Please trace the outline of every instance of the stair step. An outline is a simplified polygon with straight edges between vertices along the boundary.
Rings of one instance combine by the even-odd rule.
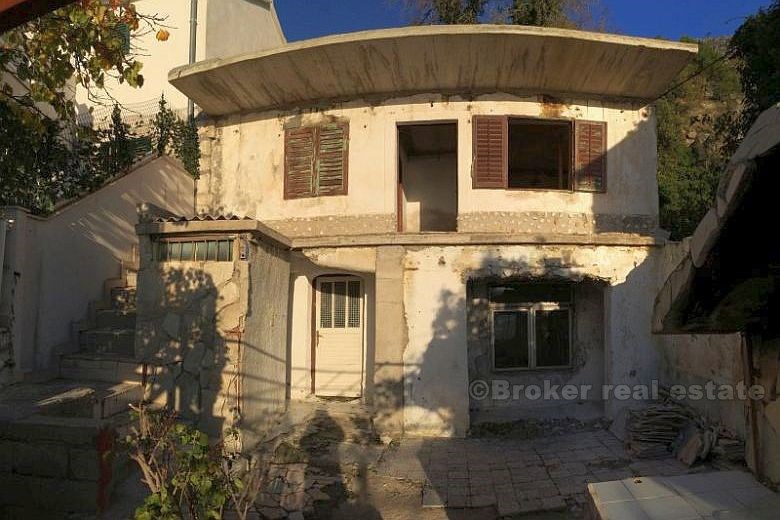
[[[134,330],[136,323],[136,313],[132,311],[129,312],[121,311],[115,309],[97,310],[96,313],[96,324],[98,329],[111,329]]]
[[[106,419],[123,412],[128,412],[129,404],[140,402],[143,397],[143,388],[139,382],[113,383],[86,380],[82,381],[60,379],[42,383],[26,383],[18,384],[3,390],[2,401],[0,405],[0,417],[7,415],[14,417],[29,415],[51,417],[89,419],[99,420]]]
[[[135,310],[136,304],[136,287],[113,287],[110,294],[111,307],[116,310],[125,311],[131,311]]]
[[[117,354],[129,357],[134,357],[135,332],[134,329],[94,329],[80,332],[80,346],[83,351],[94,353],[108,353]]]
[[[143,378],[144,365],[133,358],[114,354],[100,354],[80,353],[63,356],[60,361],[60,375],[61,379],[98,381],[111,383],[130,382],[140,383]]]

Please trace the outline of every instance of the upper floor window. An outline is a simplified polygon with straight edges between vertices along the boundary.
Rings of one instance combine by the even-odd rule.
[[[519,118],[504,116],[475,116],[473,120],[474,143],[473,188],[571,190],[595,192],[606,192],[606,122],[552,120]]]
[[[349,128],[347,122],[331,122],[322,125],[287,129],[285,133],[285,163],[284,198],[288,199],[335,195],[345,195],[347,191],[348,140]]]

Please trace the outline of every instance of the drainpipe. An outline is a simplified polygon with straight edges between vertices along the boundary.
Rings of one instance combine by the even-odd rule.
[[[191,0],[190,29],[189,60],[189,64],[196,63],[197,37],[198,13],[198,0]],[[191,122],[194,118],[194,103],[192,99],[188,99],[188,120]]]

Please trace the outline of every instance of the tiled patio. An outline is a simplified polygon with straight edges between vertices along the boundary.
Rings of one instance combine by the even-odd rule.
[[[687,473],[689,469],[672,457],[659,460],[634,460],[626,453],[621,442],[606,430],[586,431],[530,440],[514,439],[406,439],[384,454],[376,469],[379,474],[423,482],[423,507],[496,507],[500,516],[536,511],[581,510],[587,502],[587,483],[620,480],[628,477],[657,475],[668,476]]]

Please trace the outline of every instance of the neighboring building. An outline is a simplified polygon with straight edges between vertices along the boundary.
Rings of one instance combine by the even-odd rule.
[[[195,44],[197,60],[219,58],[276,47],[286,42],[275,11],[273,0],[197,0],[197,34],[195,42],[191,42],[190,31],[192,0],[137,0],[135,4],[138,12],[147,15],[157,15],[163,18],[162,26],[170,34],[166,41],[158,41],[156,31],[141,31],[142,35],[132,41],[133,49],[143,64],[144,87],[140,89],[131,87],[112,79],[107,84],[112,97],[127,109],[125,116],[129,118],[134,114],[148,117],[155,115],[160,97],[164,94],[171,108],[183,116],[186,112],[188,98],[167,83],[167,73],[174,67],[188,62],[191,44]],[[108,100],[97,101],[90,99],[85,89],[77,88],[75,96],[77,111],[81,117],[89,119],[89,109],[93,108],[94,123],[100,123],[110,116],[111,110],[104,107]]]
[[[293,43],[272,50],[206,61],[171,71],[170,82],[202,107],[202,174],[197,187],[197,211],[205,215],[234,214],[251,220],[158,222],[143,225],[136,353],[146,360],[186,358],[198,341],[198,326],[183,332],[187,312],[165,314],[167,299],[143,301],[143,292],[170,269],[198,279],[209,264],[200,262],[210,241],[239,239],[230,259],[238,270],[256,261],[249,244],[272,243],[286,251],[280,261],[290,270],[229,283],[229,300],[267,292],[267,283],[285,282],[278,299],[247,311],[251,317],[266,310],[278,333],[255,345],[245,337],[238,345],[288,367],[271,378],[255,365],[244,367],[243,379],[284,386],[290,400],[313,396],[361,398],[374,406],[377,427],[384,433],[463,436],[473,423],[535,417],[613,418],[632,401],[602,400],[601,384],[651,384],[658,376],[658,338],[651,334],[652,299],[664,261],[665,234],[658,227],[655,118],[650,103],[662,94],[697,51],[697,45],[557,29],[484,25],[419,27],[364,32]],[[469,394],[480,383],[591,385],[591,393],[572,401]],[[244,384],[244,414],[267,399]],[[228,330],[241,332],[245,316],[236,315]]]
[[[780,325],[778,321],[780,286],[780,244],[770,236],[756,235],[756,227],[774,220],[774,194],[780,186],[777,170],[780,163],[780,105],[776,105],[761,114],[746,136],[724,172],[717,191],[716,202],[706,215],[689,241],[685,243],[678,261],[658,294],[655,306],[654,331],[666,334],[718,334],[727,339],[727,334],[742,333],[744,339],[740,349],[709,348],[706,364],[708,371],[715,373],[719,366],[735,365],[736,382],[762,386],[763,391],[758,400],[741,400],[743,417],[739,417],[747,441],[746,460],[759,479],[765,479],[776,485],[780,484],[780,421]],[[709,404],[716,414],[729,415],[733,400],[719,399]],[[692,348],[683,341],[681,356],[690,357]]]

